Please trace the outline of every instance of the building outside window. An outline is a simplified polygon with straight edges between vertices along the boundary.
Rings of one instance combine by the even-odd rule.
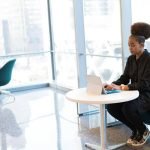
[[[51,78],[51,70],[50,53],[48,53],[50,45],[49,38],[48,23],[47,0],[16,0],[12,1],[10,0],[1,1],[0,10],[0,49],[1,65],[10,59],[14,57],[17,59],[13,73],[13,78],[11,82],[10,81],[10,86],[18,86],[44,82],[49,82]]]

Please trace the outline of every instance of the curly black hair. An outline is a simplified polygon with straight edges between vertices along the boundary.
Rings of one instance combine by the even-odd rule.
[[[138,36],[144,36],[146,40],[147,39],[150,37],[150,24],[143,22],[138,22],[134,23],[131,27],[131,35]]]

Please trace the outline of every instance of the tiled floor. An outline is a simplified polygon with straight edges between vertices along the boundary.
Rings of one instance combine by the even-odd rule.
[[[50,89],[51,88],[45,88],[41,89],[23,92],[15,93],[16,97],[15,103],[0,106],[0,150],[87,150],[84,146],[84,142],[90,142],[94,144],[100,144],[99,131],[99,123],[98,119],[99,115],[97,114],[78,118],[76,111],[76,104],[65,99],[64,94]],[[119,125],[111,128],[107,128],[107,134],[108,144],[115,144],[123,142],[127,139],[131,132],[123,125]],[[140,150],[150,150],[150,139],[145,146],[140,148]],[[131,150],[132,148],[125,146],[119,150]]]

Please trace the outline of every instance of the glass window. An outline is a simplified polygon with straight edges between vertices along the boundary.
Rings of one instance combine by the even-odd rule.
[[[50,68],[51,70],[50,63],[50,53],[48,53],[50,47],[49,38],[48,17],[47,4],[47,0],[7,0],[1,1],[0,10],[0,56],[5,62],[13,57],[17,59],[13,73],[12,80],[9,85],[14,87],[15,86],[19,86],[26,85],[34,83],[48,82],[50,81],[51,73]],[[2,65],[2,60],[1,63]]]
[[[56,78],[55,82],[60,86],[72,88],[77,87],[77,69],[76,56],[75,37],[74,18],[74,11],[73,4],[73,0],[51,0],[51,10],[52,26],[54,38],[54,51],[55,60],[54,64],[56,72],[55,73]]]
[[[119,0],[85,0],[84,3],[84,10],[85,26],[86,46],[86,52],[89,54],[97,54],[106,56],[115,56],[117,50],[117,55],[119,54],[121,57],[121,39],[120,12],[120,5]]]
[[[77,88],[78,84],[77,77],[77,68],[76,59],[76,55],[72,54],[73,55],[69,54],[56,53],[55,57],[56,73],[56,83],[61,86],[64,87],[73,88]]]
[[[87,73],[90,74],[94,74],[101,77],[102,81],[102,82],[106,83],[104,82],[110,83],[115,80],[119,78],[118,77],[122,74],[122,59],[120,58],[103,57],[95,56],[87,56]]]
[[[119,77],[122,73],[122,57],[121,38],[121,34],[120,13],[120,1],[118,0],[85,0],[84,3],[85,28],[86,45],[87,61],[87,73],[90,74],[95,74],[102,77],[103,82],[110,82],[110,83]],[[115,66],[116,70],[113,70]]]
[[[22,53],[37,52],[47,50],[49,49],[49,43],[48,26],[47,5],[46,0],[16,0],[14,1],[8,0],[4,1],[1,1],[0,10],[0,53],[5,55]]]
[[[75,40],[74,23],[74,13],[73,4],[73,0],[51,0],[51,6],[52,24],[54,36],[54,48],[57,52],[60,51],[71,52],[75,52]]]
[[[44,53],[42,54],[26,56],[20,56],[16,57],[16,64],[15,62],[14,68],[12,72],[12,77],[11,82],[5,87],[16,87],[38,84],[45,83],[49,83],[51,80],[51,67],[50,54],[48,53]],[[1,66],[2,66],[11,58],[1,58]]]

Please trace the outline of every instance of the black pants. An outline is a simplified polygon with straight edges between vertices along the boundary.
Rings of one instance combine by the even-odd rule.
[[[127,126],[134,132],[138,131],[139,133],[143,134],[146,128],[146,127],[143,122],[141,118],[140,119],[140,114],[138,109],[139,109],[136,104],[137,104],[136,101],[138,100],[134,100],[132,101],[127,102],[112,104],[108,104],[107,107],[108,112],[115,118],[123,123]]]

